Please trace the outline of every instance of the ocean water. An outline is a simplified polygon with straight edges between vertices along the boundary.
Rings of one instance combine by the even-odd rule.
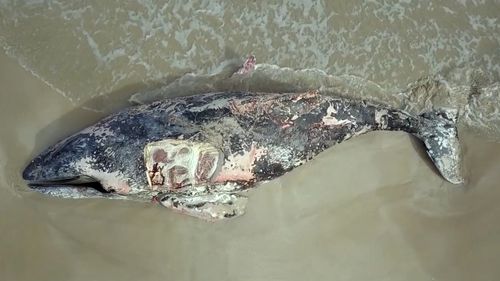
[[[500,228],[498,224],[500,191],[500,33],[500,1],[338,1],[274,1],[264,2],[192,1],[18,1],[0,0],[0,45],[5,51],[0,57],[0,122],[2,130],[0,148],[0,274],[8,280],[98,280],[109,279],[136,280],[277,280],[322,279],[349,280],[495,280],[499,274]],[[363,99],[394,106],[415,114],[437,108],[456,108],[460,114],[459,127],[468,182],[461,187],[448,184],[437,175],[416,141],[404,133],[380,132],[364,135],[329,150],[312,162],[251,192],[248,213],[243,217],[212,225],[149,205],[101,200],[63,200],[44,197],[29,191],[19,175],[25,164],[36,154],[58,140],[123,107],[169,97],[228,90],[244,90],[268,92],[304,91],[312,89],[341,97]],[[253,74],[242,77],[231,76],[248,54],[255,54],[258,64]]]

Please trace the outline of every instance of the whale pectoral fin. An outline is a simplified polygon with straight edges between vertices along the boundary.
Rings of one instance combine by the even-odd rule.
[[[237,193],[228,192],[191,194],[184,193],[168,192],[157,196],[160,204],[164,206],[186,214],[206,220],[212,221],[239,216],[244,214],[245,209],[248,198]]]

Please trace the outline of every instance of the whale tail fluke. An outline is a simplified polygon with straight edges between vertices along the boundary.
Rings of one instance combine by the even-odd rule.
[[[461,152],[457,128],[456,124],[458,116],[458,111],[451,109],[441,109],[424,113],[420,115],[423,119],[422,125],[415,135],[424,142],[428,154],[443,177],[450,182],[456,184],[464,183],[464,178],[462,174],[461,163]]]

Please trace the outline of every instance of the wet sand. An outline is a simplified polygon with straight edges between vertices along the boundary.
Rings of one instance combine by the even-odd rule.
[[[416,141],[405,133],[381,132],[364,135],[330,149],[311,162],[274,181],[262,185],[250,193],[247,215],[219,223],[208,223],[148,204],[105,200],[65,200],[45,197],[29,190],[20,177],[21,170],[32,157],[49,145],[99,119],[103,114],[80,109],[18,65],[17,61],[0,54],[0,125],[2,129],[0,148],[0,274],[4,280],[332,280],[497,280],[500,273],[500,225],[497,220],[500,215],[500,143],[488,142],[461,129],[468,183],[461,187],[446,183],[436,172]]]
[[[10,56],[0,53],[0,280],[373,280],[498,280],[500,275],[500,114],[499,98],[500,80],[499,1],[352,1],[340,3],[329,1],[278,1],[273,3],[212,1],[141,1],[116,3],[101,1],[0,1],[0,45]],[[29,190],[19,175],[29,160],[48,146],[126,105],[128,96],[141,89],[191,73],[197,78],[216,71],[222,62],[240,58],[249,52],[256,54],[258,63],[268,64],[260,76],[279,78],[281,83],[269,83],[257,74],[247,87],[268,90],[292,87],[331,86],[322,74],[333,75],[333,88],[343,94],[397,104],[396,94],[420,78],[430,76],[405,106],[418,110],[435,106],[465,107],[470,114],[460,131],[468,182],[465,186],[452,186],[440,177],[416,140],[405,133],[387,132],[371,133],[348,141],[325,152],[311,162],[274,181],[262,185],[251,192],[246,216],[218,223],[207,223],[151,204],[106,200],[65,200],[46,197]],[[189,74],[168,89],[168,95],[181,95],[213,87],[212,77],[193,81]],[[294,75],[275,65],[308,71]]]

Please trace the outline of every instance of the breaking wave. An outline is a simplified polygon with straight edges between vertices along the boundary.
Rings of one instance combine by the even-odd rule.
[[[123,101],[128,94],[146,87],[151,89],[132,96],[134,102],[145,102],[158,98],[225,90],[245,90],[271,92],[300,91],[317,88],[330,94],[385,103],[414,113],[434,107],[453,107],[460,110],[461,122],[478,133],[496,140],[500,138],[499,96],[500,70],[499,36],[500,26],[495,13],[500,6],[492,1],[445,1],[424,4],[411,1],[349,1],[339,6],[327,1],[277,1],[273,3],[236,1],[125,1],[119,5],[108,1],[18,1],[0,0],[0,45],[26,69],[42,80],[75,105],[92,110],[106,112],[127,105]],[[262,62],[249,77],[231,76],[241,63],[238,58],[242,52],[254,52]],[[121,91],[120,99],[110,97]],[[96,98],[101,99],[93,103],[86,102]],[[165,75],[174,75],[159,82]]]

